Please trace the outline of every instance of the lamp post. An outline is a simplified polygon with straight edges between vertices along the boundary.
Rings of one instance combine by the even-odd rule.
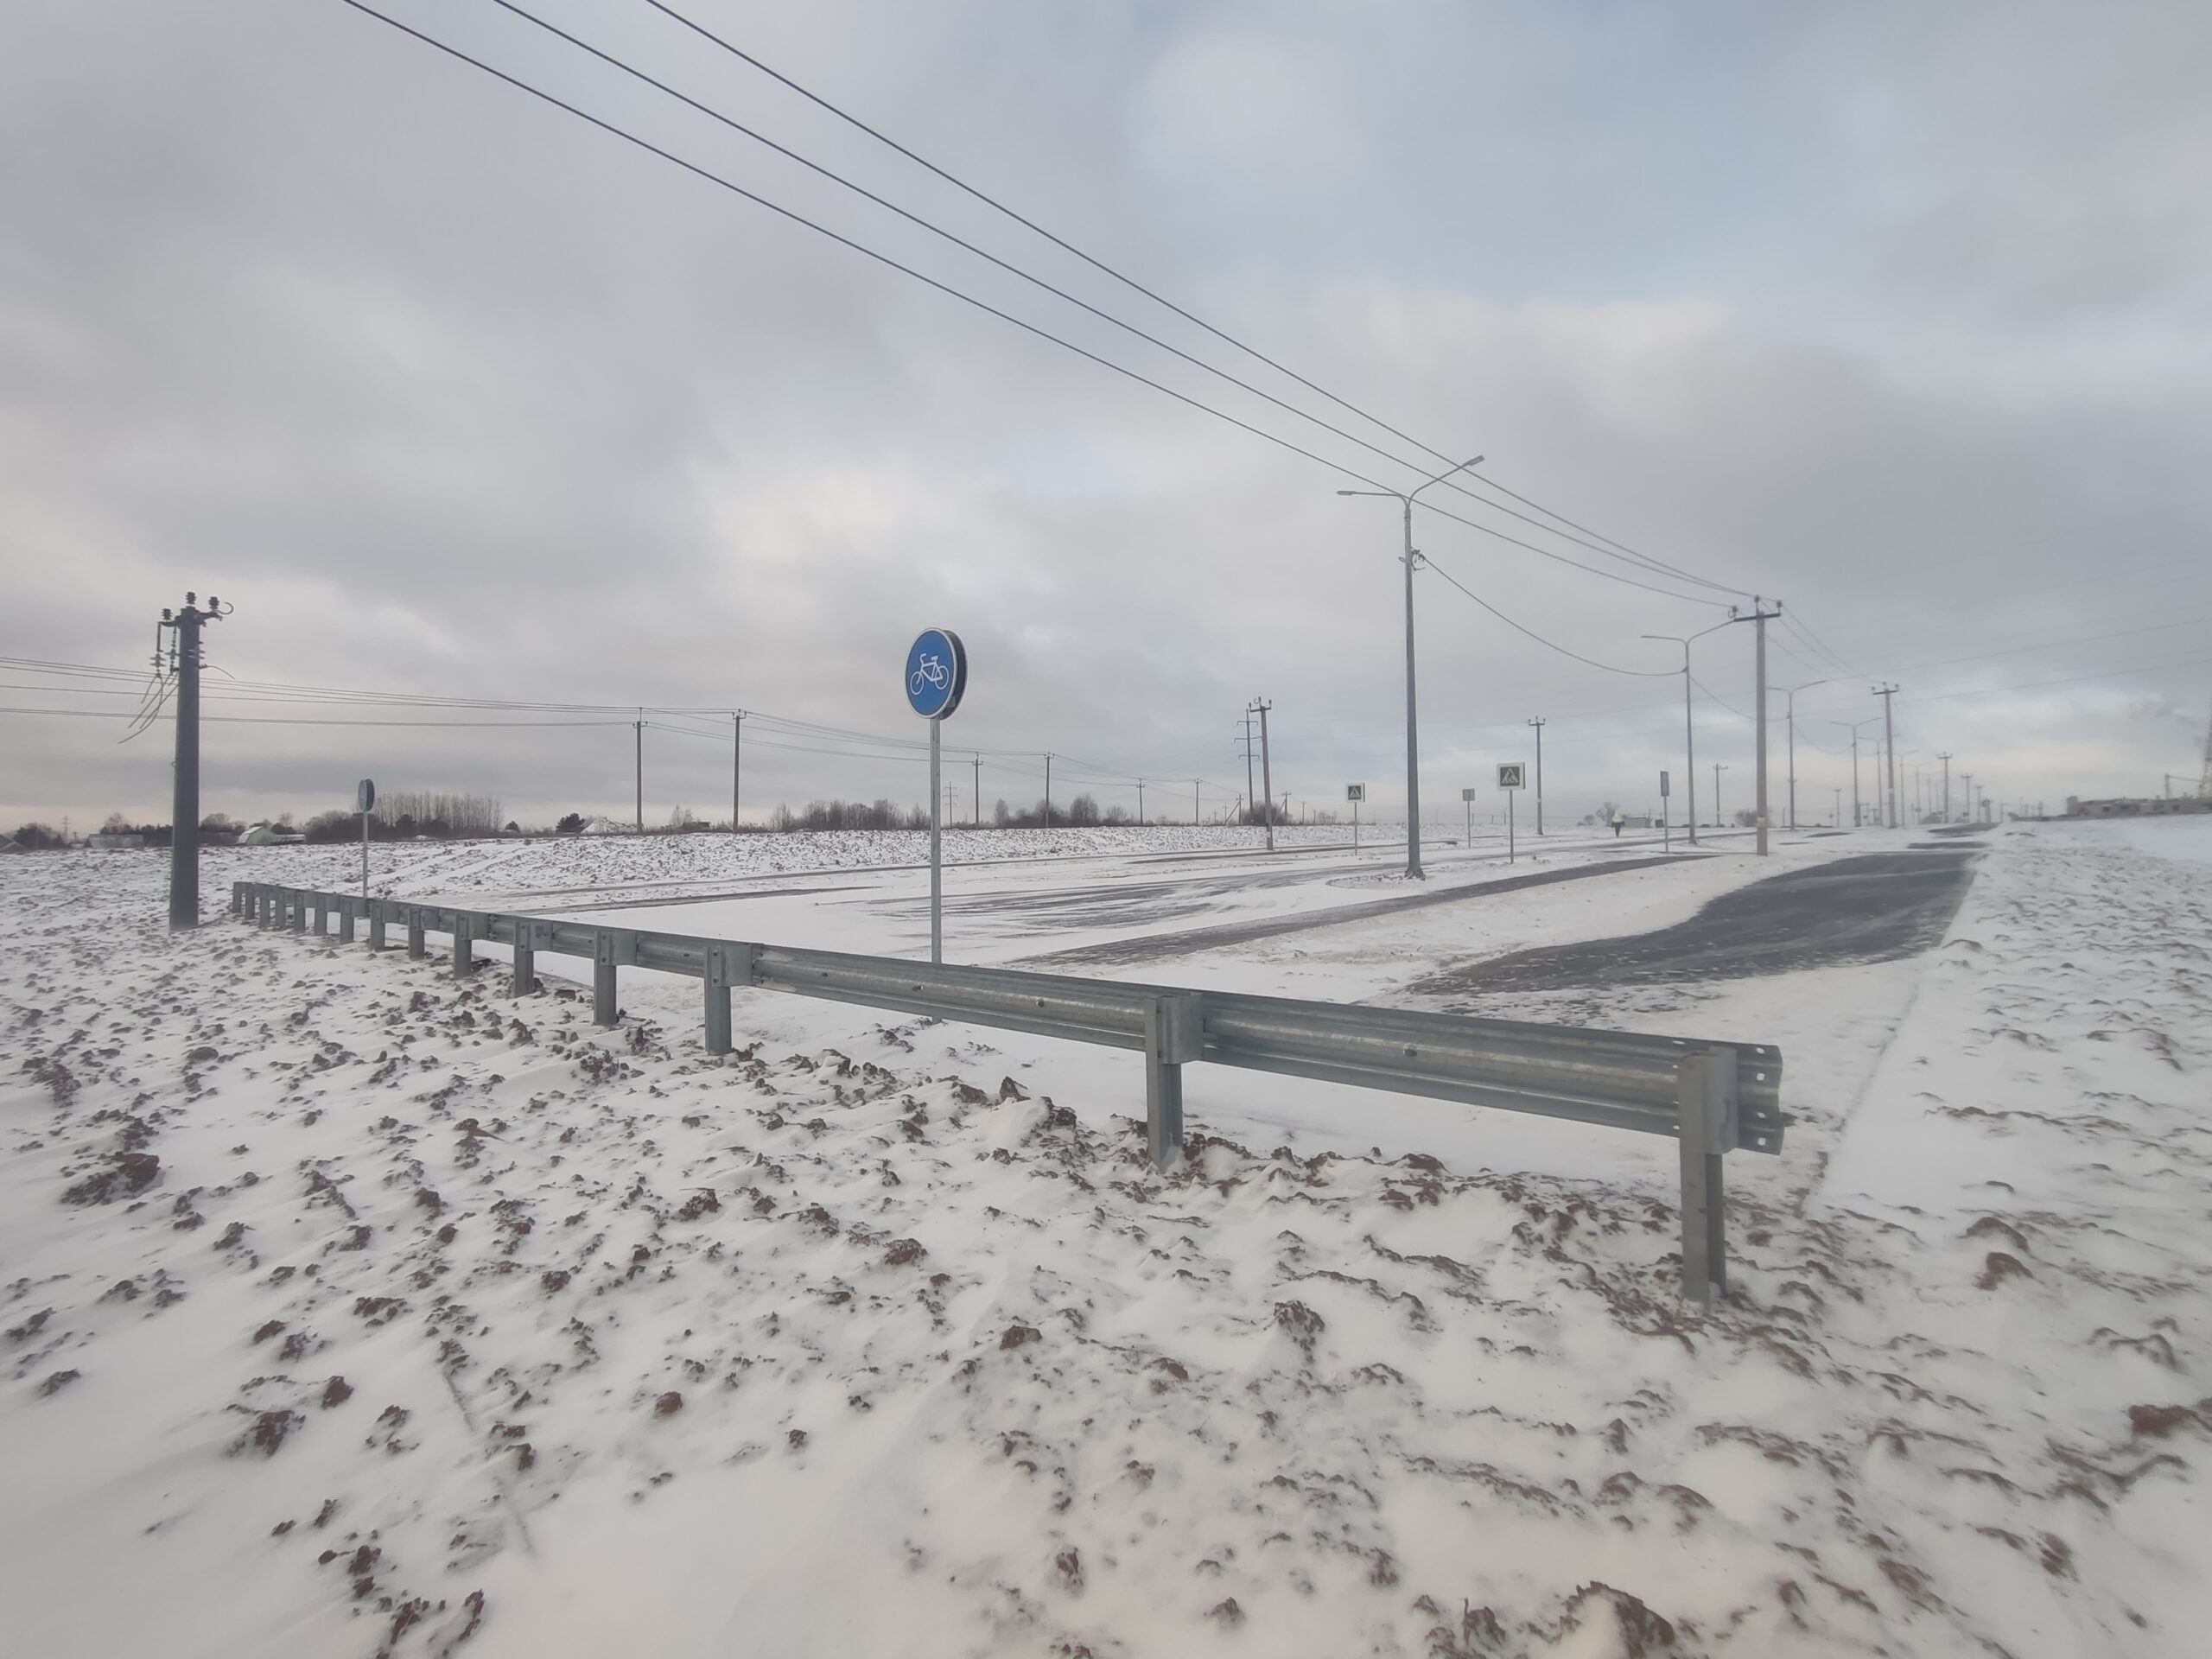
[[[1720,798],[1720,788],[1719,773],[1728,768],[1725,763],[1713,762],[1713,769],[1715,773],[1713,791],[1714,795],[1713,808],[1715,814],[1714,827],[1717,830],[1723,827]]]
[[[1689,636],[1643,635],[1643,639],[1670,641],[1682,645],[1684,658],[1683,672],[1685,691],[1686,779],[1688,841],[1693,846],[1697,843],[1697,829],[1694,800],[1694,747],[1692,713],[1689,645],[1691,641],[1729,626],[1735,619],[1730,620]]]
[[[1427,480],[1409,492],[1379,490],[1338,490],[1339,496],[1385,496],[1400,500],[1403,510],[1403,549],[1406,648],[1406,699],[1408,846],[1407,873],[1409,879],[1422,879],[1424,874],[1420,857],[1420,823],[1413,577],[1418,556],[1413,545],[1411,519],[1413,502],[1421,492],[1457,474],[1479,465],[1484,457],[1478,455]]]
[[[1828,683],[1822,678],[1791,688],[1775,687],[1770,689],[1783,690],[1786,699],[1786,721],[1788,728],[1788,751],[1789,827],[1794,832],[1797,828],[1795,813],[1795,789],[1796,782],[1794,758],[1795,724],[1794,720],[1794,697],[1796,691],[1813,688]]]

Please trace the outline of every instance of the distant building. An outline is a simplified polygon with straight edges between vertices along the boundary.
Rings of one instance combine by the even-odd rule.
[[[86,844],[90,849],[99,850],[131,850],[143,849],[145,844],[143,834],[102,832],[94,834],[88,838]]]
[[[2212,800],[2181,798],[2126,798],[2088,801],[2069,796],[2066,802],[2067,817],[2103,818],[2212,813]]]

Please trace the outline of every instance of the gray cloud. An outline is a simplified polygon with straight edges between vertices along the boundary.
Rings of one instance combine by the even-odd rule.
[[[433,55],[335,3],[18,7],[0,67],[0,140],[11,161],[0,240],[0,557],[12,601],[0,651],[78,662],[142,662],[154,613],[190,587],[235,601],[212,655],[238,677],[472,696],[751,709],[912,738],[895,681],[905,639],[926,622],[969,636],[976,689],[948,740],[1242,787],[1230,728],[1249,696],[1277,702],[1278,788],[1318,802],[1361,777],[1381,804],[1402,772],[1395,518],[1387,503],[1338,500],[1332,474],[973,312]],[[1611,535],[1784,600],[1856,675],[1783,636],[1770,678],[1837,681],[1800,698],[1807,787],[1847,783],[1829,719],[1871,713],[1861,677],[1897,677],[1901,750],[1955,749],[2010,799],[2145,787],[2191,761],[2205,703],[2207,364],[2205,18],[2190,6],[1574,11],[1209,6],[1179,12],[858,5],[764,10],[696,0],[702,18],[1320,381]],[[1675,755],[1679,682],[1608,677],[1543,651],[1427,576],[1421,600],[1427,788],[1440,799],[1526,747],[1525,717],[1542,712],[1555,801],[1637,798]],[[1408,474],[1046,298],[588,65],[479,0],[393,4],[406,16],[1090,349],[1395,483]],[[210,805],[329,805],[353,778],[496,790],[523,817],[627,803],[626,728],[454,731],[231,724],[209,728]],[[718,56],[643,6],[547,3],[548,14],[1249,379],[1265,373]],[[1673,660],[1639,633],[1688,632],[1719,613],[1597,581],[1450,523],[1423,523],[1422,547],[1513,618],[1595,658],[1644,668]],[[165,809],[159,734],[119,750],[100,721],[6,717],[0,818]],[[761,748],[748,764],[748,801],[923,792],[912,762]],[[715,742],[652,734],[647,810],[721,810],[728,784]],[[1740,709],[1751,687],[1739,629],[1700,645],[1700,678]],[[1748,775],[1748,728],[1711,705],[1700,750]],[[985,769],[985,796],[1036,792],[1013,764]]]

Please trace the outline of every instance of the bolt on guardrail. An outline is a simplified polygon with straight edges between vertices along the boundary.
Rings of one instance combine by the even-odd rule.
[[[232,884],[232,912],[262,927],[327,935],[334,916],[341,943],[365,920],[370,950],[386,949],[388,927],[404,927],[410,957],[424,957],[430,931],[450,937],[454,974],[471,974],[479,942],[510,947],[516,995],[536,989],[537,957],[550,952],[590,962],[595,1023],[619,1024],[618,970],[629,966],[702,981],[705,1047],[716,1055],[730,1052],[734,989],[766,989],[1138,1051],[1145,1055],[1147,1148],[1155,1168],[1171,1169],[1184,1154],[1182,1067],[1202,1061],[1671,1136],[1679,1145],[1683,1294],[1709,1306],[1727,1280],[1722,1157],[1733,1149],[1778,1154],[1787,1122],[1779,1101],[1782,1055],[1772,1047],[1077,978],[1015,970],[943,965],[242,882]]]

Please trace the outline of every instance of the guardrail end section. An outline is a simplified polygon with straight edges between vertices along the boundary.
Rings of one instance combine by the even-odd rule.
[[[1203,1057],[1204,999],[1197,993],[1173,993],[1154,996],[1146,1006],[1147,1112],[1147,1148],[1154,1169],[1166,1172],[1182,1160],[1184,1136],[1181,1066]]]

